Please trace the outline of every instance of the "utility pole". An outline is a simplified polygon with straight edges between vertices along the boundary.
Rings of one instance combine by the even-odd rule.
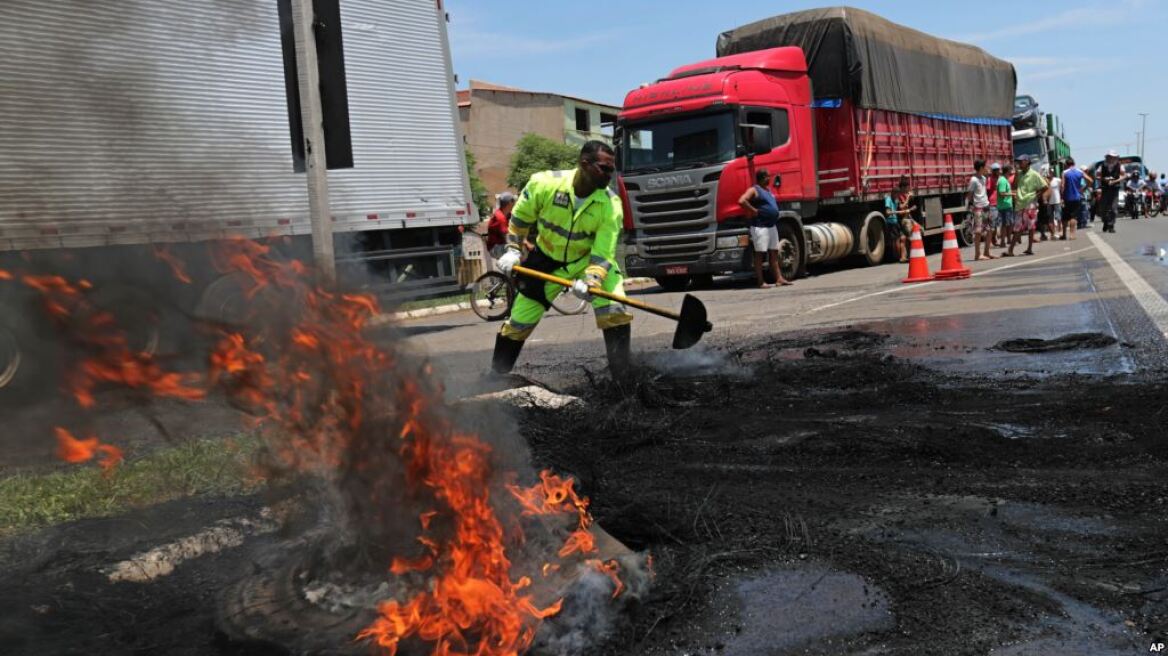
[[[1146,119],[1149,113],[1137,113],[1142,119],[1142,125],[1140,133],[1140,139],[1138,147],[1141,162],[1144,156],[1144,148],[1146,137]]]
[[[315,34],[315,14],[312,0],[292,0],[292,11],[294,27],[305,158],[314,261],[319,274],[329,281],[336,280],[332,222],[330,209],[326,152],[323,124],[323,113],[320,92],[320,81]]]

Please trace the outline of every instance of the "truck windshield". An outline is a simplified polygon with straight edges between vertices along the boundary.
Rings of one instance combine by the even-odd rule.
[[[697,167],[728,161],[735,157],[736,146],[733,113],[728,112],[670,119],[644,123],[631,124],[625,127],[622,148],[622,172],[626,174]]]
[[[1015,158],[1025,153],[1034,159],[1042,159],[1045,154],[1045,149],[1041,138],[1037,137],[1032,137],[1016,141],[1013,144]]]

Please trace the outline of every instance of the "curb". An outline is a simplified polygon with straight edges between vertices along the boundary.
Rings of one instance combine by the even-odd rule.
[[[470,302],[461,302],[456,304],[451,304],[402,312],[388,313],[384,313],[377,316],[370,320],[369,325],[375,327],[401,320],[421,318],[452,313],[470,309]]]

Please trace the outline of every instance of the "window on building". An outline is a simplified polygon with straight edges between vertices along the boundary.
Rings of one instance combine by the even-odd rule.
[[[617,115],[603,112],[600,115],[600,133],[612,137],[614,133],[615,126],[617,119]]]
[[[331,169],[354,167],[353,158],[339,0],[312,0],[317,21],[315,32],[318,59],[327,167]],[[294,171],[301,172],[306,171],[303,127],[291,0],[277,0]]]
[[[590,120],[590,113],[588,109],[581,108],[577,107],[575,110],[575,128],[577,131],[586,133],[591,131]]]

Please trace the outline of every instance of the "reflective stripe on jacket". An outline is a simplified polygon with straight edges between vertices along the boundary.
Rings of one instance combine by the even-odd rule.
[[[509,244],[520,245],[534,226],[538,233],[537,246],[551,259],[567,264],[589,257],[589,264],[584,275],[593,275],[603,280],[616,265],[616,249],[623,222],[622,204],[618,196],[606,188],[597,190],[582,200],[582,205],[573,211],[573,181],[578,170],[546,171],[533,175],[521,193],[512,211],[508,238]]]

